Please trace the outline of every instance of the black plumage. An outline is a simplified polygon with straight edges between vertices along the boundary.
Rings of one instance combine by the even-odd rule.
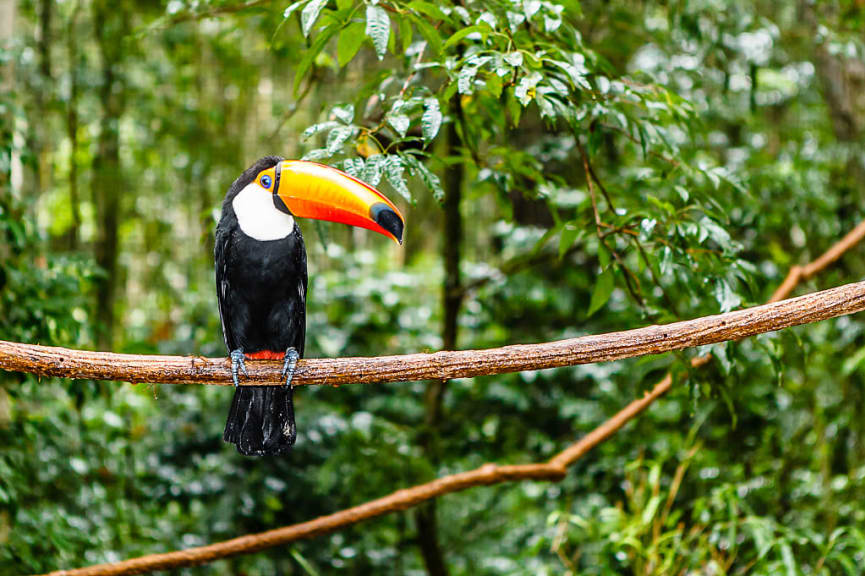
[[[225,344],[229,352],[240,350],[247,355],[268,351],[279,355],[292,347],[303,357],[305,338],[305,307],[307,284],[307,262],[303,237],[296,223],[292,232],[282,239],[263,241],[248,236],[241,228],[232,203],[234,199],[260,172],[276,165],[282,158],[271,156],[260,160],[248,169],[233,183],[225,197],[215,239],[215,261],[217,294]],[[291,386],[241,386],[236,388],[224,433],[224,441],[236,444],[238,451],[245,455],[267,455],[285,453],[294,444],[296,434]]]

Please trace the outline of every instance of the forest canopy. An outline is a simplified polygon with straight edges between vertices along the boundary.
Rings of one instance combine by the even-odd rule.
[[[0,340],[130,353],[225,357],[214,279],[214,229],[231,182],[257,159],[270,154],[325,163],[381,189],[406,216],[403,247],[348,226],[302,221],[309,262],[306,356],[312,358],[382,355],[535,343],[701,317],[767,302],[792,268],[815,260],[862,220],[865,192],[865,6],[856,0],[765,2],[698,0],[676,2],[512,0],[430,2],[423,0],[170,0],[1,0],[0,5]],[[299,439],[290,455],[247,459],[221,440],[231,389],[60,379],[0,371],[0,572],[20,574],[64,569],[197,546],[304,521],[484,463],[527,464],[547,460],[671,374],[670,393],[570,468],[560,482],[505,483],[450,495],[324,536],[183,570],[188,573],[368,574],[857,574],[865,554],[865,335],[860,317],[851,316],[734,342],[616,362],[442,381],[300,388],[295,395]],[[856,281],[865,273],[862,247],[851,246],[838,261],[797,283],[798,294]],[[708,352],[713,358],[698,369],[691,364]]]

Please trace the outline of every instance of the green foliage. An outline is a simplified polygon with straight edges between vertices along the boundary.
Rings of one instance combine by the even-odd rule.
[[[378,355],[441,348],[443,264],[442,204],[460,187],[463,230],[460,348],[551,340],[715,313],[765,301],[790,267],[815,258],[860,220],[865,206],[862,8],[857,2],[796,3],[497,0],[483,2],[308,0],[291,3],[174,0],[164,5],[117,2],[111,15],[134,32],[103,29],[120,62],[107,68],[91,2],[19,2],[14,42],[0,56],[0,67],[14,62],[14,75],[0,78],[0,338],[81,347],[95,346],[98,232],[111,225],[101,220],[93,178],[105,155],[103,130],[118,130],[122,191],[118,189],[116,351],[223,355],[212,277],[212,232],[222,196],[233,179],[258,156],[274,153],[323,161],[386,191],[403,206],[408,224],[403,252],[366,233],[303,222],[310,258],[308,356]],[[689,369],[693,351],[624,362],[450,382],[439,423],[430,425],[425,383],[299,390],[297,449],[285,459],[243,459],[220,441],[230,390],[35,379],[5,373],[0,384],[0,572],[31,573],[192,546],[313,518],[437,476],[490,462],[523,463],[551,457],[672,371],[676,385],[668,397],[580,462],[561,484],[502,485],[449,496],[438,503],[438,536],[450,573],[857,574],[865,556],[865,387],[865,333],[855,317],[710,348],[716,361],[698,372]],[[417,573],[424,569],[413,516],[401,513],[335,534],[183,572],[194,573]],[[861,257],[852,252],[803,290],[850,282],[865,273]],[[115,125],[108,118],[121,94],[125,103]]]

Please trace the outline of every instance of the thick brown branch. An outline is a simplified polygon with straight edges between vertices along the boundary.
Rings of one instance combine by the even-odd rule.
[[[319,359],[301,360],[293,383],[297,385],[339,385],[351,383],[372,383],[464,378],[609,361],[677,350],[738,339],[854,313],[865,309],[865,282],[857,282],[791,299],[737,311],[664,325],[653,325],[628,331],[588,336],[539,344],[514,345],[484,350],[443,351],[395,356]],[[84,351],[0,341],[0,369],[60,377],[174,384],[205,384],[230,385],[229,361],[223,358],[135,355]],[[243,385],[281,385],[281,361],[249,361],[249,377],[242,380]]]

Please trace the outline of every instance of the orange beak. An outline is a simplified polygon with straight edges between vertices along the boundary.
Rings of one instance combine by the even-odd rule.
[[[274,192],[294,217],[315,219],[341,223],[372,230],[390,237],[401,244],[403,239],[404,219],[395,205],[378,190],[341,171],[316,162],[293,160],[285,160],[276,167],[276,184]]]

